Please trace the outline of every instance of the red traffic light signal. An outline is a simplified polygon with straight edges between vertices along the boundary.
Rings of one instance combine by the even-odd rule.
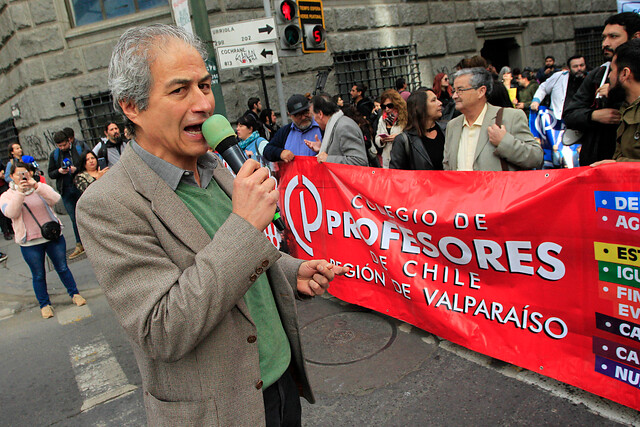
[[[324,28],[320,25],[317,25],[313,27],[312,32],[312,36],[313,42],[317,44],[321,44],[324,42],[325,36],[325,32]]]
[[[326,31],[321,24],[305,24],[303,28],[304,28],[305,46],[306,49],[315,50],[321,49],[324,50],[324,44],[326,40]]]
[[[292,0],[279,0],[276,4],[276,21],[278,28],[280,47],[281,51],[286,50],[290,51],[297,50],[302,41],[302,31],[299,24],[298,15],[298,5],[296,1]]]
[[[279,12],[284,20],[288,22],[293,21],[296,16],[297,6],[295,2],[291,0],[285,0],[280,2],[279,8]]]

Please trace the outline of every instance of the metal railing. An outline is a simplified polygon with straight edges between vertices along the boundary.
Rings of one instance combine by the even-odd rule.
[[[586,28],[579,29],[575,29],[575,35],[576,53],[584,56],[587,65],[589,70],[593,69],[605,62],[602,52],[602,36],[603,26]]]
[[[104,126],[108,123],[113,122],[118,123],[122,130],[123,119],[121,115],[115,112],[113,106],[111,93],[107,91],[73,98],[79,123],[81,128],[83,139],[92,147],[96,145],[104,136]]]
[[[13,118],[4,121],[0,122],[0,160],[1,158],[4,164],[9,157],[9,146],[11,143],[18,142],[18,131],[15,126]]]
[[[387,89],[394,88],[396,80],[401,77],[405,78],[409,90],[414,90],[421,86],[421,81],[417,58],[417,48],[415,44],[403,46],[339,52],[333,54],[334,66],[337,79],[338,92],[346,101],[353,85],[364,83],[368,88],[366,95],[374,99]]]

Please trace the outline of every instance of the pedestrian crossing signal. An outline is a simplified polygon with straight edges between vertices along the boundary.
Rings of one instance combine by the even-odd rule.
[[[303,38],[302,53],[313,53],[326,52],[326,42],[327,36],[324,24],[324,17],[322,0],[297,0],[299,21],[303,30]]]
[[[280,3],[280,7],[279,9],[281,14],[285,21],[291,22],[295,17],[296,13],[296,7],[295,2],[289,0],[285,0]]]
[[[280,48],[286,50],[296,50],[302,41],[302,32],[299,24],[298,15],[298,6],[295,0],[283,0],[278,2],[276,10],[276,18],[279,32]]]
[[[325,43],[326,35],[326,31],[322,25],[317,24],[315,25],[304,25],[305,35],[306,40],[305,41],[306,46],[310,48],[316,48],[321,47]]]

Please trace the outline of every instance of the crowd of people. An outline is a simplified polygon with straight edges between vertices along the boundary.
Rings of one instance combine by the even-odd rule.
[[[635,66],[622,70],[612,64],[617,61],[640,62],[636,46],[640,31],[639,14],[624,12],[609,17],[604,24],[602,48],[604,64],[596,66],[589,72],[583,55],[571,55],[561,67],[552,56],[547,56],[541,69],[502,67],[499,72],[483,57],[476,55],[459,61],[453,74],[437,73],[430,88],[421,87],[409,92],[405,78],[398,78],[395,87],[387,89],[374,100],[368,97],[366,84],[355,82],[349,93],[350,102],[344,102],[342,95],[319,94],[309,100],[301,94],[293,95],[287,104],[287,112],[292,122],[272,133],[274,118],[271,109],[267,114],[269,121],[261,120],[261,104],[258,98],[248,99],[249,109],[238,123],[251,119],[251,128],[266,137],[257,149],[248,150],[270,162],[290,162],[296,155],[315,156],[318,161],[398,169],[453,170],[514,170],[587,166],[601,161],[639,159],[615,133],[630,128],[619,110],[623,105],[632,107],[635,101],[633,87],[639,73]],[[633,111],[624,115],[632,121]],[[623,45],[624,49],[616,56],[617,49]],[[614,70],[624,78],[613,76]]]
[[[605,63],[589,71],[582,55],[571,56],[563,69],[549,56],[540,70],[503,68],[498,73],[482,56],[463,59],[454,74],[437,73],[432,86],[409,89],[403,77],[372,101],[363,82],[353,83],[346,103],[342,96],[293,94],[285,103],[290,123],[279,126],[274,111],[263,108],[259,98],[249,98],[246,112],[236,122],[237,142],[249,158],[233,180],[210,151],[200,129],[215,107],[203,44],[183,30],[160,24],[126,30],[114,49],[108,77],[116,109],[126,117],[125,140],[117,123],[105,123],[103,140],[91,149],[67,128],[52,135],[56,147],[49,155],[48,177],[56,181],[55,190],[40,176],[35,161],[24,154],[18,142],[10,146],[11,157],[0,176],[0,222],[5,239],[15,239],[32,273],[34,291],[45,319],[54,315],[47,291],[43,258],[48,255],[74,304],[84,305],[66,261],[66,244],[53,206],[61,199],[72,223],[77,246],[69,258],[74,259],[86,250],[103,290],[132,342],[143,377],[144,396],[149,422],[186,423],[198,414],[200,422],[268,424],[285,416],[300,421],[297,382],[307,400],[314,401],[304,367],[293,298],[322,294],[336,274],[349,271],[322,260],[301,261],[279,253],[261,234],[275,213],[278,193],[263,164],[293,161],[296,156],[313,156],[320,162],[409,170],[512,171],[545,168],[544,136],[531,117],[543,110],[558,124],[562,146],[580,145],[579,164],[586,166],[618,161],[640,161],[640,15],[622,12],[606,19],[602,45]],[[178,97],[162,96],[168,90],[183,94]],[[220,392],[215,405],[208,390]],[[188,373],[206,372],[194,380]],[[234,409],[239,401],[247,410]],[[186,403],[168,407],[165,402]]]
[[[47,184],[43,173],[34,158],[23,153],[22,147],[17,141],[10,145],[10,158],[5,166],[0,161],[0,224],[5,240],[13,239],[20,247],[22,255],[32,274],[32,285],[44,319],[54,317],[54,312],[47,290],[45,264],[45,255],[49,256],[59,277],[75,304],[81,306],[87,301],[79,294],[73,275],[67,265],[66,242],[62,231],[62,224],[55,213],[54,205],[61,200],[72,224],[76,245],[75,249],[67,256],[70,261],[85,253],[76,222],[76,207],[80,197],[87,187],[100,178],[116,163],[125,145],[125,141],[120,135],[120,129],[117,123],[111,122],[104,125],[104,138],[91,149],[87,143],[76,138],[73,128],[67,128],[53,133],[53,141],[56,147],[49,155],[47,173],[49,178],[55,182],[55,189]],[[0,253],[0,262],[7,258],[6,254]],[[57,233],[49,234],[49,228],[57,229]]]

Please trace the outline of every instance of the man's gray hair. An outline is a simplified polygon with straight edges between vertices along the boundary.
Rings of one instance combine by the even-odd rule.
[[[466,68],[460,70],[454,74],[454,80],[461,76],[466,75],[471,75],[470,84],[474,89],[478,89],[482,86],[486,86],[486,96],[488,97],[491,92],[492,92],[494,83],[491,73],[487,70],[481,67],[476,67],[474,68]]]
[[[113,50],[108,73],[108,84],[112,94],[114,107],[117,112],[123,113],[119,101],[130,101],[142,111],[148,108],[149,95],[152,83],[152,79],[150,67],[155,58],[153,54],[156,47],[160,48],[171,38],[180,40],[195,48],[205,61],[208,55],[204,44],[200,39],[178,27],[164,24],[155,24],[148,26],[131,28],[124,32]]]

